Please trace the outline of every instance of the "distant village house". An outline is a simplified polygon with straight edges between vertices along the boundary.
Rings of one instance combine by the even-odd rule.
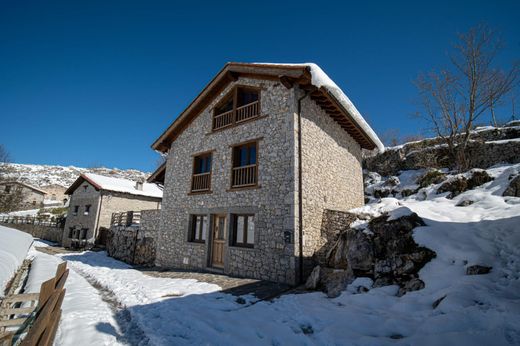
[[[44,206],[44,201],[48,193],[44,190],[19,181],[4,181],[0,183],[0,201],[2,204],[2,211],[12,211],[21,210],[38,209]]]
[[[65,225],[62,242],[64,247],[86,247],[93,246],[100,236],[100,230],[106,229],[110,227],[112,214],[130,210],[138,210],[161,209],[162,189],[155,184],[143,182],[136,182],[125,179],[121,179],[92,174],[83,174],[64,192],[70,196],[68,213]]]

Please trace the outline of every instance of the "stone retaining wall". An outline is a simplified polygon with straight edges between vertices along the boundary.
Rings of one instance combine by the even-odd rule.
[[[53,242],[61,244],[63,230],[60,228],[38,225],[28,224],[0,223],[3,225],[10,228],[16,229],[23,232],[30,234],[34,237]]]
[[[348,212],[327,209],[323,211],[321,227],[321,237],[323,241],[321,248],[317,250],[314,256],[315,262],[322,264],[326,262],[326,258],[329,251],[335,244],[341,232],[347,230],[352,222],[357,218],[356,214]]]
[[[156,255],[156,240],[160,218],[160,210],[143,210],[141,213],[141,220],[138,227],[132,226],[124,228],[123,227],[113,226],[108,230],[107,239],[107,254],[112,257],[130,264],[149,266],[154,266]]]
[[[383,153],[373,157],[366,158],[364,162],[364,166],[368,171],[377,172],[382,175],[386,176],[391,175],[397,175],[399,171],[418,169],[427,167],[438,168],[450,167],[451,160],[446,147],[442,145],[429,147],[425,147],[423,142],[409,144],[397,149],[391,148]],[[491,134],[481,135],[484,139],[478,138],[468,144],[467,155],[470,167],[477,168],[486,169],[494,165],[502,163],[520,163],[520,131],[515,131],[510,129],[509,131],[500,131],[496,130],[492,133],[498,133],[495,138],[489,138]],[[519,137],[511,137],[515,135]]]

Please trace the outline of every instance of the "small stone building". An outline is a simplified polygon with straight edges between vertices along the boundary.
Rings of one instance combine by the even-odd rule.
[[[41,189],[18,181],[5,181],[0,183],[0,193],[4,198],[11,194],[19,194],[22,203],[17,203],[17,205],[21,210],[36,209],[43,207],[43,202],[47,195],[47,191]]]
[[[64,230],[62,242],[64,247],[77,246],[81,247],[93,245],[98,238],[99,230],[110,228],[111,218],[113,213],[136,210],[161,209],[162,189],[155,184],[108,177],[89,173],[81,175],[65,192],[70,196],[69,208]]]
[[[156,266],[210,270],[226,274],[295,284],[305,278],[313,264],[313,257],[326,241],[320,230],[324,211],[328,209],[343,211],[364,205],[361,150],[384,149],[383,145],[352,103],[337,85],[316,64],[258,64],[228,63],[153,144],[152,148],[168,155],[167,160],[149,179],[164,184],[164,195],[157,243]]]
[[[68,196],[66,194],[67,187],[55,184],[48,185],[44,185],[40,187],[47,192],[45,199],[45,205],[51,205],[62,206],[66,204],[68,200]]]

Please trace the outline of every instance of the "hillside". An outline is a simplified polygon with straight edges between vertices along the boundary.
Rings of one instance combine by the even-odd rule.
[[[127,170],[123,170],[115,168],[107,168],[103,167],[95,168],[83,168],[72,166],[42,165],[23,164],[11,163],[2,165],[7,168],[8,174],[4,177],[7,179],[18,180],[37,187],[42,187],[50,185],[59,185],[65,187],[70,186],[81,173],[92,173],[117,178],[122,178],[132,180],[136,180],[145,178],[150,174],[133,169]]]

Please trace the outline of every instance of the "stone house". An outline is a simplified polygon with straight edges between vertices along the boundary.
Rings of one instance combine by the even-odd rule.
[[[55,184],[48,185],[44,185],[40,187],[47,192],[45,199],[45,204],[48,205],[64,206],[68,200],[68,197],[65,192],[67,189],[67,187]]]
[[[5,181],[0,183],[0,194],[6,197],[11,194],[19,194],[21,203],[16,203],[21,210],[33,209],[37,209],[43,207],[44,200],[47,194],[47,191],[41,189],[22,182],[16,181]]]
[[[81,247],[93,245],[98,239],[101,229],[106,229],[110,227],[112,214],[129,210],[160,209],[162,197],[162,189],[155,184],[108,177],[89,173],[80,175],[72,185],[66,190],[66,194],[70,196],[68,213],[63,234],[62,243],[65,247],[77,246]]]
[[[295,284],[304,280],[314,262],[313,256],[324,244],[325,240],[320,231],[324,211],[328,209],[343,211],[364,205],[361,150],[384,150],[383,145],[352,103],[335,83],[316,64],[262,64],[228,63],[153,144],[152,148],[168,155],[167,160],[147,181],[164,184],[164,195],[157,243],[156,266],[209,270],[231,275]]]

